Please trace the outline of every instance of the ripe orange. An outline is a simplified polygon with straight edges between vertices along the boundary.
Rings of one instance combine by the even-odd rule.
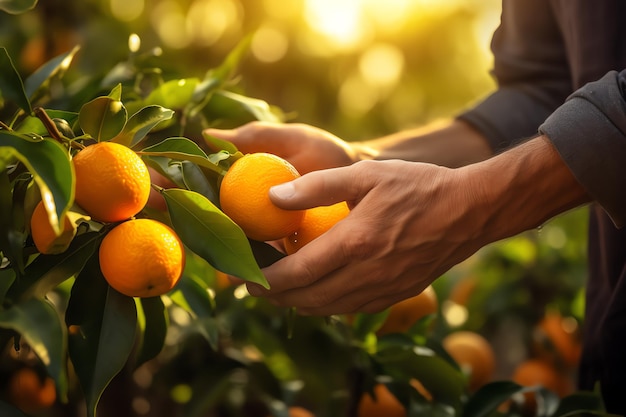
[[[379,383],[374,388],[375,399],[367,392],[361,397],[358,406],[357,417],[406,417],[407,413],[405,408],[393,394],[388,389],[385,384]]]
[[[495,354],[489,342],[482,336],[476,332],[468,331],[457,331],[447,335],[442,341],[442,345],[448,353],[457,363],[468,377],[470,390],[474,391],[486,383],[490,381],[495,370]]]
[[[62,220],[62,229],[61,234],[57,236],[49,221],[48,214],[42,202],[40,201],[33,212],[30,222],[31,234],[34,243],[38,251],[43,254],[57,254],[65,251],[76,233],[76,229],[66,214]]]
[[[242,228],[244,232],[249,238],[260,241],[265,241],[281,239],[295,232],[300,225],[304,214],[303,210],[284,210],[274,205],[269,198],[269,190],[271,186],[290,181],[300,176],[297,170],[287,161],[275,155],[267,153],[250,153],[240,158],[232,165],[224,176],[220,186],[220,203],[222,211]]]
[[[115,227],[104,237],[99,250],[100,267],[105,278],[111,287],[123,294],[134,297],[151,297],[161,295],[171,290],[178,282],[182,274],[185,262],[184,246],[175,232],[164,224],[152,219],[133,219],[120,224]]]
[[[389,309],[389,313],[384,322],[377,332],[378,336],[391,333],[400,333],[408,331],[418,320],[428,315],[437,313],[439,305],[437,295],[432,286],[428,286],[424,291],[417,295],[401,301],[393,305]]]
[[[346,202],[342,202],[327,206],[321,206],[312,208],[305,211],[300,227],[294,233],[283,239],[285,250],[288,255],[293,254],[301,248],[330,229],[335,224],[349,214],[350,210]]]
[[[520,363],[513,371],[512,380],[520,385],[527,387],[537,386],[541,386],[553,392],[562,397],[572,392],[572,383],[565,375],[561,373],[549,362],[541,359],[531,358]],[[534,392],[526,392],[524,395],[524,408],[528,410],[534,410],[536,407],[536,401]]]
[[[288,416],[291,417],[315,417],[315,416],[312,412],[305,408],[298,406],[290,406],[288,409]],[[272,416],[267,416],[270,417]]]
[[[75,200],[86,212],[96,220],[106,222],[116,222],[126,220],[137,214],[147,203],[151,188],[150,181],[150,175],[146,165],[136,153],[126,146],[111,142],[99,142],[80,151],[73,159],[73,164],[76,177]]]
[[[24,367],[19,369],[12,374],[9,381],[8,390],[8,397],[10,402],[25,413],[30,414],[37,413],[52,406],[56,400],[56,387],[53,379],[49,377],[42,378],[33,368]]]
[[[536,355],[568,368],[572,368],[576,367],[579,361],[581,353],[581,345],[579,337],[577,333],[578,329],[577,323],[573,317],[563,317],[559,312],[548,312],[538,324],[533,334],[533,347]]]

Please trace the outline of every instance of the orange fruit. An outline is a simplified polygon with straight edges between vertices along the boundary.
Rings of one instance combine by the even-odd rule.
[[[342,202],[327,206],[322,206],[316,207],[306,210],[299,228],[293,233],[282,240],[287,254],[289,255],[294,253],[307,244],[330,229],[335,224],[344,218],[349,214],[350,210],[346,202]]]
[[[555,393],[562,397],[572,392],[572,383],[565,374],[560,373],[552,364],[545,360],[534,358],[523,361],[513,370],[512,381],[526,387],[541,386]],[[536,408],[536,401],[534,392],[526,392],[524,395],[524,409],[533,410]]]
[[[290,406],[288,409],[288,416],[291,417],[315,417],[315,416],[312,412],[305,408],[298,406]],[[273,417],[269,415],[268,415],[268,417]]]
[[[582,348],[578,334],[578,324],[573,317],[563,317],[559,312],[548,312],[537,325],[533,334],[533,347],[536,355],[568,368],[573,368],[577,366],[580,358]]]
[[[133,219],[120,224],[113,228],[103,239],[99,251],[100,268],[109,285],[120,293],[133,297],[151,297],[164,294],[171,290],[178,282],[183,272],[185,261],[184,246],[175,232],[165,224],[152,219]]]
[[[375,399],[366,391],[359,400],[357,416],[362,417],[406,417],[407,413],[405,408],[400,402],[389,390],[384,384],[380,383],[374,386]]]
[[[27,414],[37,413],[52,406],[56,400],[56,387],[53,379],[47,376],[43,378],[32,368],[25,367],[19,369],[12,374],[9,381],[8,390],[8,398],[12,404]]]
[[[43,254],[56,254],[64,252],[71,242],[75,234],[76,230],[72,223],[66,214],[62,220],[62,231],[58,236],[50,223],[48,214],[41,200],[34,209],[30,222],[31,234],[34,243],[38,251]]]
[[[389,312],[384,322],[377,332],[378,336],[391,333],[400,333],[408,331],[418,320],[428,315],[437,313],[439,305],[437,295],[432,286],[429,286],[419,294],[401,301],[393,305],[389,308]]]
[[[469,388],[473,391],[490,381],[495,370],[495,354],[490,344],[484,337],[477,333],[472,331],[457,331],[447,335],[442,341],[443,347],[459,366],[468,377]]]
[[[300,225],[304,214],[303,210],[284,210],[274,205],[269,198],[269,188],[275,185],[296,179],[299,175],[296,169],[287,161],[275,155],[267,153],[253,153],[247,154],[235,161],[224,176],[220,186],[220,203],[222,211],[239,226],[249,238],[260,241],[268,241],[281,239],[295,232]]]
[[[104,222],[116,222],[126,220],[139,213],[147,203],[151,189],[149,172],[146,165],[136,153],[126,146],[111,142],[100,142],[86,147],[75,155],[73,161],[76,179],[75,190],[75,201],[91,216],[96,220]]]
[[[476,278],[472,277],[468,277],[460,280],[453,286],[448,297],[448,299],[456,304],[466,306],[476,288],[478,282]]]

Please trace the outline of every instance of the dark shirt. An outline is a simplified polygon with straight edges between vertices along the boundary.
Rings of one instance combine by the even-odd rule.
[[[626,183],[626,71],[620,73],[626,66],[626,0],[503,0],[501,24],[493,36],[494,73],[499,88],[476,107],[459,116],[484,133],[495,153],[538,133],[548,136],[567,165],[595,202],[590,211],[588,250],[589,276],[587,283],[583,349],[579,373],[579,387],[591,391],[599,382],[608,412],[626,415],[626,227]]]

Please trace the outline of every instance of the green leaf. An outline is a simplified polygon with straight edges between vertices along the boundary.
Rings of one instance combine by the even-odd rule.
[[[19,125],[14,130],[21,133],[32,134],[42,136],[48,136],[49,133],[39,118],[34,116],[28,116],[21,121]],[[70,127],[74,125],[78,118],[78,113],[51,109],[44,109],[45,113],[53,120],[65,120]],[[66,135],[68,138],[72,137]]]
[[[387,375],[406,376],[414,378],[421,382],[427,390],[432,394],[435,401],[442,402],[456,409],[461,408],[461,399],[465,393],[466,385],[465,379],[459,370],[443,358],[435,354],[435,352],[427,348],[418,346],[392,346],[379,350],[374,359],[379,362]]]
[[[27,97],[30,99],[31,103],[35,102],[48,93],[51,80],[55,78],[61,78],[67,71],[80,47],[76,46],[70,51],[55,57],[38,69],[25,80],[25,89]]]
[[[25,339],[41,361],[46,367],[51,377],[55,380],[60,398],[65,400],[67,393],[67,379],[65,359],[67,348],[65,343],[66,337],[65,327],[61,323],[59,314],[48,300],[30,299],[0,312],[0,327],[15,330]]]
[[[1,306],[4,302],[5,297],[8,291],[11,286],[15,281],[16,275],[15,270],[6,268],[8,269],[0,269],[0,304]]]
[[[137,312],[133,298],[122,295],[108,286],[101,273],[97,255],[92,257],[87,266],[77,278],[73,287],[66,317],[68,324],[80,325],[80,334],[71,335],[69,339],[69,353],[85,396],[88,417],[95,417],[97,405],[103,392],[113,378],[127,363],[134,344],[137,324]]]
[[[586,413],[592,413],[599,415],[607,415],[601,395],[599,393],[589,392],[581,392],[583,391],[574,393],[562,398],[557,409],[551,417],[564,417],[578,415]]]
[[[272,107],[265,101],[238,94],[230,91],[221,90],[214,93],[206,107],[207,112],[214,118],[222,118],[228,120],[234,124],[242,124],[251,121],[257,120],[277,123],[282,122],[282,118],[277,115]]]
[[[213,349],[217,349],[219,336],[217,323],[214,317],[214,311],[215,307],[214,302],[206,286],[201,280],[186,272],[183,276],[170,296],[173,302],[188,312],[195,319],[191,325],[198,333],[204,337]]]
[[[57,142],[50,139],[34,140],[22,134],[0,130],[0,155],[14,156],[28,168],[40,189],[42,199],[48,213],[56,213],[57,217],[51,218],[53,227],[60,233],[59,221],[73,203],[74,195],[74,185],[75,179],[72,165],[67,150]],[[2,165],[1,161],[4,157],[0,157],[0,166]]]
[[[38,0],[0,0],[0,9],[8,13],[13,14],[19,14],[23,13],[32,9],[36,6]]]
[[[211,161],[204,151],[192,140],[182,137],[172,137],[164,140],[156,144],[143,149],[137,153],[142,156],[149,156],[166,157],[177,160],[192,162],[196,164],[210,169],[218,173],[223,173],[224,170],[215,163]]]
[[[219,270],[242,279],[254,282],[268,288],[268,284],[255,259],[247,239],[241,228],[237,225],[206,198],[199,194],[191,191],[178,189],[170,189],[160,191],[165,198],[172,221],[173,226],[186,246]]]
[[[138,303],[142,314],[139,315],[142,331],[141,344],[135,365],[133,366],[137,367],[158,355],[164,346],[169,320],[166,308],[161,297],[138,298],[135,303]]]
[[[89,232],[76,237],[64,253],[56,255],[40,255],[26,268],[25,273],[9,291],[8,296],[13,300],[44,297],[48,292],[63,282],[81,271],[90,257],[94,254],[102,236],[96,232]]]
[[[515,394],[526,390],[525,388],[511,381],[497,381],[485,385],[478,390],[469,400],[464,409],[463,417],[489,417],[498,407],[498,406]]]
[[[230,142],[207,134],[203,130],[202,134],[205,141],[210,148],[216,150],[223,150],[231,154],[235,154],[239,151],[234,144]]]
[[[199,193],[204,196],[212,202],[217,205],[219,201],[218,186],[217,184],[219,176],[214,173],[212,181],[210,181],[200,167],[197,165],[187,161],[183,161],[181,165],[182,167],[183,177],[185,188]]]
[[[183,109],[192,99],[196,87],[199,82],[198,78],[189,78],[185,79],[171,80],[162,84],[156,88],[143,100],[146,105],[158,105],[170,109]]]
[[[152,105],[143,108],[131,116],[121,132],[110,141],[115,142],[132,147],[138,143],[156,126],[162,121],[171,119],[174,113],[172,110],[156,105]]]
[[[14,102],[26,113],[32,113],[32,108],[28,96],[25,91],[23,82],[12,61],[5,47],[0,47],[0,91],[5,99]],[[0,0],[0,8],[2,8],[3,0]]]
[[[5,402],[1,400],[0,401],[0,414],[4,417],[27,417],[26,414],[22,413],[20,410]]]
[[[111,97],[98,97],[83,105],[79,113],[79,123],[82,130],[93,138],[100,142],[109,140],[117,136],[123,129],[127,120],[127,113],[125,108],[121,101],[112,99]]]

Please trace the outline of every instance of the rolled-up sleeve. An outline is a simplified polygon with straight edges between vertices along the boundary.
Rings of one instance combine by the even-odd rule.
[[[626,69],[620,73],[613,70],[597,81],[589,83],[569,96],[566,102],[550,115],[539,128],[539,132],[546,135],[552,142],[559,153],[574,175],[596,202],[600,204],[618,227],[623,227],[626,223]]]

